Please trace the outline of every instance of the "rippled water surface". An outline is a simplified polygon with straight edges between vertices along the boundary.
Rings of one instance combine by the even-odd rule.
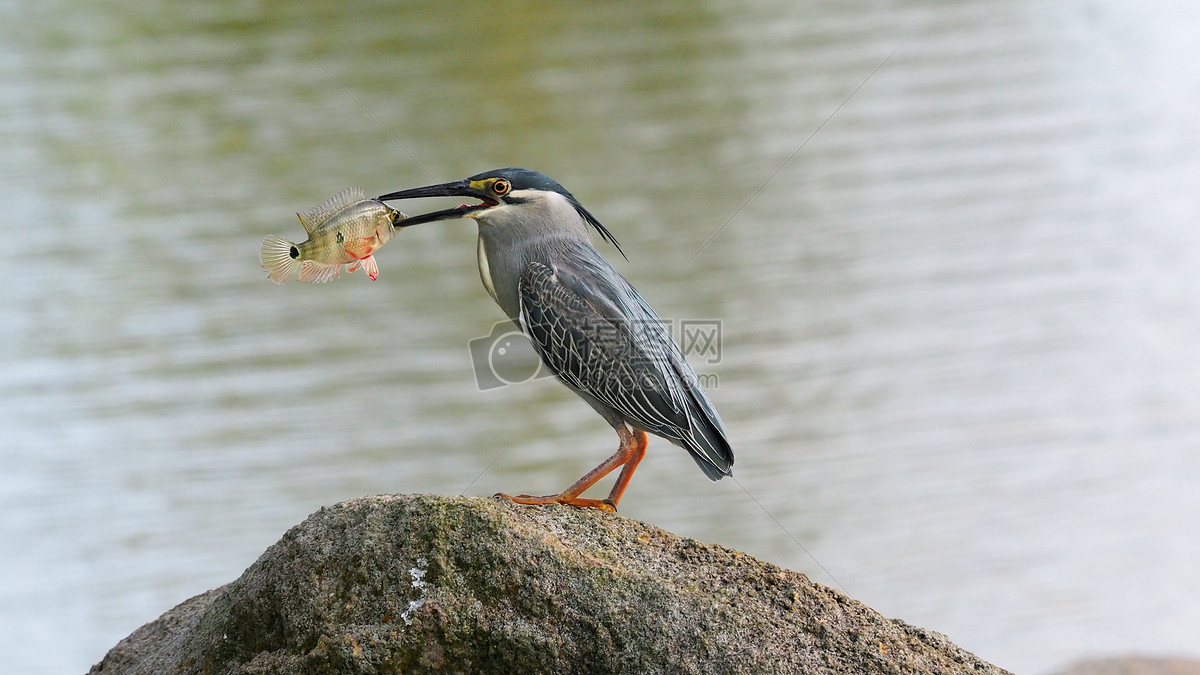
[[[939,631],[986,658],[1018,672],[1043,672],[1082,655],[1124,651],[1198,653],[1200,572],[1200,9],[1188,2],[765,2],[449,5],[91,2],[0,5],[0,199],[7,252],[0,324],[0,649],[13,672],[82,672],[121,637],[189,596],[233,579],[286,530],[322,505],[367,493],[557,491],[616,448],[608,425],[552,379],[478,391],[467,346],[502,317],[478,282],[470,221],[406,230],[380,253],[379,282],[357,275],[321,286],[269,284],[255,257],[264,234],[299,234],[294,214],[349,184],[377,194],[510,165],[535,167],[561,180],[622,240],[630,261],[601,246],[666,319],[721,323],[720,357],[694,355],[738,451],[736,480],[709,484],[683,451],[655,440],[621,506],[624,514],[806,572],[888,614]]]

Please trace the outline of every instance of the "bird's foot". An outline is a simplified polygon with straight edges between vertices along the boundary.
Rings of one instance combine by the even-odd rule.
[[[535,505],[564,504],[581,508],[597,508],[604,511],[616,513],[616,506],[610,499],[596,499],[577,497],[571,497],[560,494],[543,496],[534,496],[523,494],[514,496],[498,492],[494,497],[507,499],[520,504]]]

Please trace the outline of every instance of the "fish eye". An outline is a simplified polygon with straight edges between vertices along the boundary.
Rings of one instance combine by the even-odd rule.
[[[510,183],[504,179],[497,179],[492,183],[491,188],[494,193],[499,196],[502,196],[508,193],[511,189]]]

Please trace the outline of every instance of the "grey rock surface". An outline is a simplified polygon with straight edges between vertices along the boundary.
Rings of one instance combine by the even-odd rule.
[[[235,581],[186,601],[118,643],[90,672],[95,673],[863,673],[1004,673],[935,633],[886,617],[834,590],[811,582],[807,577],[724,547],[701,543],[619,515],[567,507],[527,507],[493,499],[400,495],[358,498],[319,510],[284,535]]]

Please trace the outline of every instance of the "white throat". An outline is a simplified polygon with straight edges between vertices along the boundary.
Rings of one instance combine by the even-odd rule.
[[[485,245],[484,239],[481,235],[478,239],[477,251],[478,265],[481,280],[485,288],[494,301],[499,302],[499,301],[492,278]]]

